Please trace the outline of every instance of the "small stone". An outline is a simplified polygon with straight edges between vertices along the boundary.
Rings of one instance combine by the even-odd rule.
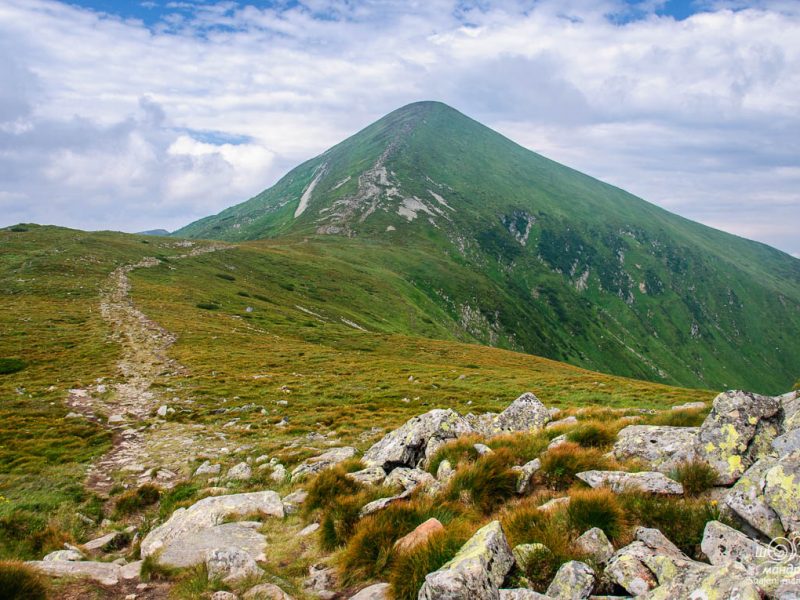
[[[477,443],[472,446],[480,456],[484,456],[493,453],[493,450],[486,445],[481,443]]]
[[[323,470],[327,469],[356,456],[357,450],[351,447],[340,447],[331,449],[319,456],[307,460],[302,463],[293,469],[291,476],[292,482],[300,478],[318,473]]]
[[[549,422],[545,427],[547,430],[551,429],[564,426],[569,426],[574,425],[578,423],[578,419],[574,416],[569,416],[562,419],[554,421]]]
[[[599,564],[605,564],[613,555],[615,551],[613,546],[602,529],[595,527],[585,532],[575,540],[575,546],[578,550],[586,555]]]
[[[318,530],[320,526],[319,523],[311,523],[299,532],[298,531],[298,536],[305,537],[314,533]]]
[[[168,407],[167,405],[163,405],[158,408],[157,413],[158,416],[163,418],[167,416],[168,412]]]
[[[377,583],[365,588],[350,598],[350,600],[389,600],[390,598],[389,591],[391,586],[387,583]]]
[[[293,600],[291,596],[289,595],[276,585],[271,583],[262,583],[252,588],[243,595],[243,600]]]
[[[566,434],[562,434],[552,439],[548,445],[547,449],[550,450],[557,448],[562,445],[568,443],[568,439]]]
[[[350,473],[347,474],[347,477],[364,485],[376,486],[382,484],[386,477],[386,472],[380,467],[368,467],[368,468]]]
[[[277,483],[282,483],[286,480],[287,474],[286,468],[282,464],[278,464],[273,467],[272,473],[270,475],[270,479]]]
[[[547,590],[546,595],[557,600],[585,600],[589,598],[594,587],[596,578],[594,570],[584,563],[577,561],[569,561],[561,566]]]
[[[221,470],[221,464],[211,464],[210,461],[206,460],[195,470],[194,476],[207,475],[218,475]]]
[[[451,478],[455,471],[452,467],[451,463],[446,459],[441,461],[438,467],[437,466],[436,479],[441,483],[446,483]]]
[[[211,595],[211,600],[238,600],[238,596],[232,592],[224,591],[216,591]]]
[[[394,486],[400,487],[404,492],[410,492],[420,487],[430,487],[436,484],[435,478],[427,472],[420,469],[413,469],[401,467],[393,470],[385,479],[384,485],[391,487]]]
[[[252,471],[250,466],[245,462],[240,462],[229,470],[226,477],[230,480],[249,480],[252,476]]]
[[[533,477],[541,468],[541,460],[537,458],[521,466],[512,468],[516,472],[518,473],[516,488],[517,493],[521,495],[526,494],[533,489]]]

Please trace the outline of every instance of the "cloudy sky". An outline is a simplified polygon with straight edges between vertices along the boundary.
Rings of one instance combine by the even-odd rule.
[[[256,194],[298,163],[317,154],[395,108],[420,99],[442,100],[536,151],[623,188],[691,219],[772,245],[800,257],[800,4],[799,0],[470,0],[238,0],[234,1],[0,0],[0,226],[29,221],[90,229],[173,229]]]

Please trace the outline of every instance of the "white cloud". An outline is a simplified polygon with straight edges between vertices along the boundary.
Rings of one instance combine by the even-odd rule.
[[[178,226],[256,194],[298,162],[320,152],[394,108],[414,100],[439,98],[525,145],[687,216],[798,253],[800,241],[785,225],[800,222],[800,15],[795,2],[751,2],[749,10],[730,3],[708,3],[708,11],[681,22],[649,13],[637,20],[615,24],[605,16],[626,11],[619,1],[500,0],[473,4],[447,0],[408,2],[397,0],[308,0],[290,9],[261,9],[222,1],[193,11],[175,7],[175,17],[153,28],[47,0],[5,0],[0,7],[0,196],[5,224],[20,220],[52,221],[74,226],[131,229]],[[641,13],[659,5],[639,4]]]

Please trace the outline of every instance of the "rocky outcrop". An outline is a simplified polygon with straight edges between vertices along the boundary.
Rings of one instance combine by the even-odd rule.
[[[644,461],[654,470],[668,474],[683,462],[689,462],[695,459],[696,453],[695,449],[699,428],[691,427],[678,427],[643,425],[631,425],[621,430],[613,449],[613,455],[618,460],[638,459]]]
[[[460,600],[466,598],[474,600],[496,600],[500,597],[499,590],[506,576],[514,564],[514,559],[499,521],[493,521],[476,532],[459,551],[455,557],[440,569],[427,575],[419,594],[419,600]]]
[[[699,430],[696,449],[698,458],[708,463],[717,471],[719,485],[728,485],[733,483],[757,460],[770,452],[772,442],[781,432],[782,403],[779,399],[741,391],[729,391],[718,395],[714,400],[712,410]]]
[[[570,561],[563,564],[559,569],[546,592],[546,596],[559,600],[585,600],[590,596],[595,584],[595,573],[593,569],[583,562],[577,561]]]
[[[228,518],[253,514],[278,517],[284,517],[284,509],[279,494],[270,491],[204,498],[187,509],[177,509],[168,521],[151,531],[141,543],[141,558],[158,554],[158,562],[169,566],[182,567],[197,564],[205,560],[205,551],[223,546],[247,548],[257,561],[263,553],[264,537],[255,530],[261,524],[243,523],[221,523]]]
[[[427,413],[412,418],[399,428],[389,433],[367,451],[362,460],[368,467],[382,467],[387,473],[398,467],[415,468],[420,465],[445,443],[467,433],[471,433],[472,429],[462,417],[452,410],[435,409]]]
[[[683,488],[681,484],[658,472],[644,472],[630,473],[618,471],[595,471],[580,472],[576,476],[593,488],[607,487],[616,493],[633,490],[656,494],[675,495],[683,494]]]
[[[331,449],[319,456],[308,459],[293,469],[291,476],[292,481],[296,481],[304,477],[311,476],[356,456],[357,450],[351,447],[340,447]]]

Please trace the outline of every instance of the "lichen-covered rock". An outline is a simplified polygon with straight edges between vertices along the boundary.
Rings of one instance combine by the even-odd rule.
[[[350,598],[350,600],[389,600],[390,598],[389,591],[391,586],[387,583],[377,583],[365,588]]]
[[[278,586],[271,583],[262,583],[248,590],[243,596],[243,600],[293,600],[293,598]]]
[[[566,433],[555,437],[550,441],[547,447],[548,450],[551,450],[568,443],[569,441]]]
[[[341,447],[330,449],[321,455],[308,459],[293,469],[291,476],[292,482],[304,477],[313,475],[356,456],[357,450],[351,447]]]
[[[444,531],[444,527],[438,519],[434,518],[430,518],[419,525],[409,533],[396,541],[394,545],[394,549],[399,552],[403,552],[408,551],[424,543],[433,535],[438,532]]]
[[[84,560],[85,556],[78,551],[71,549],[61,550],[52,552],[46,555],[42,560],[46,562],[57,561],[79,561]]]
[[[519,588],[514,589],[499,589],[499,600],[552,600],[552,598],[529,589]]]
[[[512,550],[512,554],[519,569],[526,574],[537,568],[543,563],[552,559],[552,552],[546,545],[539,543],[530,543],[528,544],[522,544],[515,546]]]
[[[230,480],[249,480],[252,476],[252,471],[250,466],[245,462],[240,462],[229,470],[226,477]]]
[[[364,464],[371,467],[380,467],[389,472],[397,467],[408,467],[415,468],[432,455],[438,447],[450,440],[473,431],[466,421],[453,410],[435,409],[422,415],[415,416],[399,428],[387,434],[364,454],[363,459]]]
[[[781,432],[782,425],[780,421],[781,401],[776,398],[740,391],[731,391],[720,394],[715,398],[711,412],[699,430],[696,449],[698,457],[713,467],[718,473],[717,484],[726,485],[734,482],[759,458],[769,453],[771,449],[771,443]]]
[[[455,472],[451,464],[448,460],[442,460],[437,468],[436,474],[436,478],[439,482],[443,484],[447,482],[452,477]]]
[[[780,519],[777,514],[768,504],[763,494],[766,474],[776,463],[775,459],[766,457],[758,460],[742,475],[736,483],[723,497],[722,504],[730,513],[734,517],[749,528],[757,535],[762,535],[769,539],[785,536],[785,532]]]
[[[716,567],[696,568],[675,577],[642,597],[647,600],[673,600],[677,599],[704,600],[763,600],[763,595],[759,587],[748,578],[742,567],[736,564],[731,564],[723,567]]]
[[[772,448],[778,456],[784,456],[800,451],[800,428],[796,428],[776,437],[771,444]]]
[[[550,412],[533,393],[527,392],[515,399],[505,410],[498,414],[488,413],[478,416],[468,415],[467,419],[472,427],[479,433],[487,437],[492,437],[500,434],[514,432],[529,432],[541,430],[552,418]]]
[[[473,600],[499,600],[499,588],[515,562],[499,521],[493,521],[476,532],[459,551],[454,558],[438,570],[427,575],[418,596],[420,600],[462,600],[466,598]]]
[[[229,517],[242,516],[259,513],[267,516],[284,517],[284,508],[279,495],[272,491],[264,491],[205,498],[188,508],[176,510],[168,521],[151,531],[141,543],[141,558],[147,558],[160,550],[164,552],[172,548],[179,549],[183,539],[189,536],[195,536],[204,530],[217,526]],[[232,535],[245,532],[231,531]],[[199,560],[190,564],[198,564]]]
[[[308,496],[308,492],[303,489],[299,489],[287,495],[282,499],[285,514],[294,514],[299,511],[300,506],[305,502]]]
[[[386,477],[386,472],[380,467],[368,467],[368,468],[350,473],[347,474],[347,477],[364,485],[370,485],[374,486],[383,483]]]
[[[706,524],[701,544],[701,548],[711,564],[721,566],[733,562],[739,563],[746,568],[753,566],[762,558],[767,556],[768,547],[738,531],[718,521],[711,521]]]
[[[661,472],[644,472],[630,473],[618,471],[595,471],[580,472],[576,476],[593,488],[607,487],[616,493],[621,493],[627,490],[635,490],[654,494],[677,495],[683,494],[683,488],[681,484],[667,477]]]
[[[211,596],[211,600],[238,600],[238,596],[234,593],[222,590],[214,592]],[[128,596],[126,596],[126,599],[131,598]]]
[[[633,553],[626,547],[617,552],[608,562],[604,572],[607,578],[621,587],[631,594],[637,596],[642,595],[656,587],[658,583],[652,571],[642,562],[641,558]]]
[[[575,540],[575,547],[581,552],[588,556],[594,561],[599,564],[605,564],[613,555],[615,551],[613,546],[602,529],[595,527],[585,532]]]
[[[389,497],[381,498],[368,503],[362,507],[359,513],[359,517],[363,518],[369,515],[384,509],[391,504],[409,497],[409,492],[404,492],[404,493]]]
[[[648,548],[654,552],[661,555],[672,556],[678,558],[687,558],[684,553],[659,530],[654,528],[638,527],[634,533],[634,539],[642,543]]]
[[[546,592],[546,596],[559,600],[585,600],[590,596],[595,584],[596,577],[593,569],[583,562],[577,561],[570,561],[562,564],[549,586]]]
[[[518,494],[527,494],[532,488],[533,475],[541,469],[541,460],[537,458],[519,467],[514,467],[511,469],[517,473],[517,481],[516,490]]]
[[[764,479],[763,496],[768,506],[776,513],[780,520],[783,528],[791,537],[800,534],[800,455],[792,454],[779,459],[765,474]]]
[[[48,576],[55,577],[70,577],[91,579],[103,585],[112,586],[119,584],[121,567],[115,564],[90,561],[30,561],[25,564]]]
[[[165,546],[156,556],[158,564],[172,568],[182,568],[201,564],[205,559],[206,553],[217,548],[226,546],[235,547],[248,554],[255,560],[265,560],[266,538],[258,530],[262,523],[247,521],[238,521],[201,529],[181,536]]]
[[[613,449],[613,455],[618,460],[640,459],[646,462],[654,470],[664,473],[669,473],[682,463],[692,461],[695,457],[695,449],[699,428],[693,427],[680,427],[641,425],[632,425],[621,429]]]
[[[236,547],[224,547],[207,550],[205,558],[205,562],[209,580],[219,580],[227,584],[234,584],[250,577],[260,576],[263,572],[248,553]]]
[[[213,464],[208,460],[206,460],[198,467],[194,473],[194,476],[209,475],[219,475],[221,468],[221,464]]]
[[[385,479],[384,485],[391,487],[399,487],[405,492],[411,492],[415,490],[419,487],[427,488],[433,486],[437,483],[435,478],[429,473],[420,469],[414,469],[402,467],[394,469]]]

